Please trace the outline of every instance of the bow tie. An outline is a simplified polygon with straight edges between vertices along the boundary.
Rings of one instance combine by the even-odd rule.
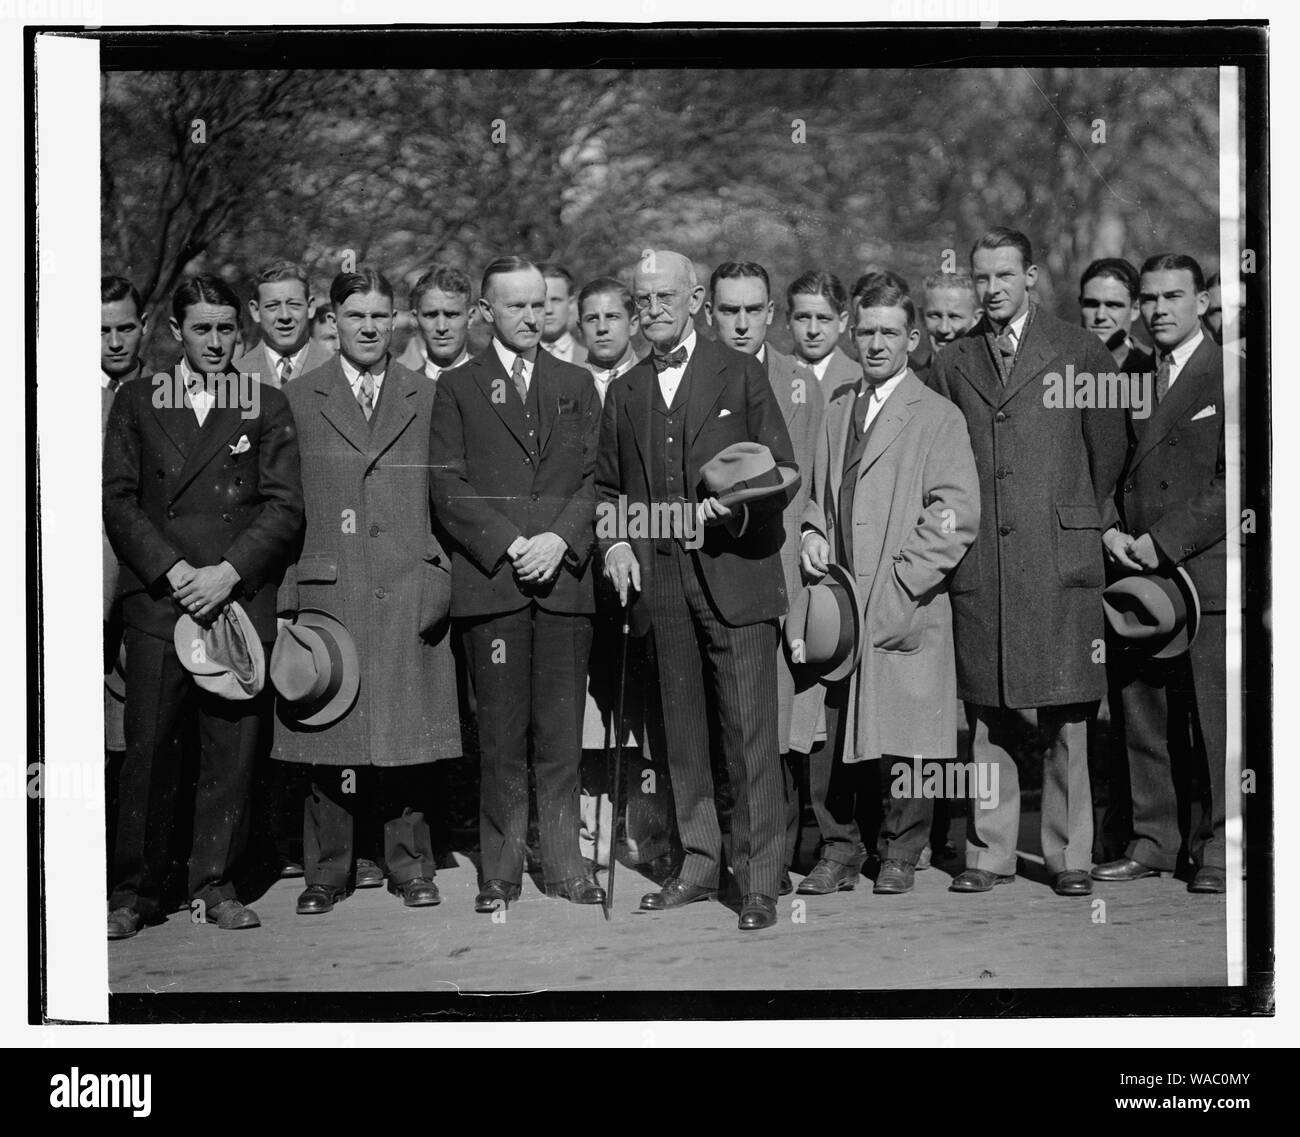
[[[660,372],[667,368],[683,365],[687,359],[686,347],[682,346],[665,355],[656,353],[652,355],[652,361],[656,371]]]

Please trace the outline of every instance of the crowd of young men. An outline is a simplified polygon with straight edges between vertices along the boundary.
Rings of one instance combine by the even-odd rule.
[[[129,281],[103,278],[106,745],[110,756],[110,939],[164,919],[174,830],[192,812],[185,899],[221,929],[257,927],[235,884],[252,823],[302,812],[300,914],[322,915],[357,887],[386,886],[410,908],[438,904],[436,842],[425,813],[434,762],[474,751],[480,764],[478,912],[492,912],[518,898],[527,862],[532,765],[544,892],[580,905],[606,902],[597,874],[619,851],[660,885],[639,901],[648,913],[733,897],[741,930],[771,927],[797,855],[803,765],[822,846],[797,892],[814,896],[855,888],[873,853],[875,894],[907,894],[918,868],[953,859],[943,770],[964,769],[970,808],[956,892],[985,892],[1016,879],[1021,762],[1042,753],[1041,846],[1052,887],[1063,897],[1192,865],[1192,892],[1225,890],[1225,484],[1223,350],[1201,323],[1212,301],[1198,263],[1184,255],[1093,262],[1081,277],[1078,325],[1059,320],[1034,300],[1037,269],[1025,235],[993,228],[973,244],[969,272],[929,275],[918,298],[895,272],[866,272],[849,291],[828,271],[802,273],[784,291],[791,357],[766,342],[778,302],[762,265],[727,261],[705,283],[680,252],[647,252],[628,283],[602,276],[578,289],[564,267],[504,256],[485,268],[477,299],[463,270],[435,265],[409,291],[415,335],[396,355],[397,296],[377,270],[341,272],[318,302],[301,267],[277,261],[257,274],[247,308],[262,338],[237,357],[242,303],[222,280],[199,275],[176,290],[168,322],[182,353],[174,375],[153,376],[141,362],[145,314]],[[1123,620],[1147,588],[1184,588],[1192,598],[1158,652]],[[1106,772],[1107,818],[1095,836],[1088,742],[1107,693],[1117,714]],[[614,809],[604,756],[626,747],[626,803]],[[1179,823],[1188,772],[1202,793],[1200,824]],[[1092,397],[1051,398],[1060,378],[1099,380]],[[480,320],[491,342],[472,355],[469,333]],[[627,526],[640,509],[675,526]],[[194,786],[182,779],[186,751],[198,754]],[[1127,578],[1134,590],[1108,602],[1107,585]],[[1131,334],[1139,314],[1151,351]]]

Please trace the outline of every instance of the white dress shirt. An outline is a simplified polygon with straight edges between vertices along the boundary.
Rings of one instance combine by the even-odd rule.
[[[555,358],[568,362],[572,362],[576,351],[577,343],[571,332],[566,330],[561,336],[554,341],[541,344]]]
[[[1189,359],[1205,337],[1199,326],[1190,337],[1172,350],[1170,362],[1170,369],[1168,385],[1171,389]],[[1166,353],[1161,352],[1157,358],[1158,365]]]
[[[755,358],[762,364],[765,364],[766,350],[766,343],[762,343],[755,354]]]
[[[819,383],[824,379],[825,374],[834,355],[833,350],[814,364],[809,365]]]
[[[530,389],[532,373],[535,363],[524,356],[513,351],[494,337],[492,341],[492,345],[508,376],[512,376],[516,358],[523,361],[523,380],[526,391]]]
[[[1010,335],[1013,347],[1018,352],[1020,346],[1025,324],[1028,317],[1028,307],[1025,312],[1011,322],[1004,330],[1005,333]]]
[[[424,357],[425,361],[423,369],[425,376],[436,381],[442,373],[462,365],[470,359],[470,354],[467,349],[463,349],[459,356],[449,365],[444,367],[434,363],[428,356],[423,344],[421,344],[421,353]]]
[[[909,370],[909,366],[905,363],[901,369],[887,380],[874,386],[864,378],[856,398],[865,398],[869,400],[867,407],[864,430],[870,426],[884,404],[896,389]]]
[[[658,373],[658,379],[661,391],[666,405],[671,408],[676,391],[684,375],[696,342],[696,334],[692,326],[686,338],[673,348],[674,352],[679,347],[684,348],[686,352],[686,358],[682,363],[662,369]]]
[[[603,406],[609,387],[613,380],[623,375],[638,362],[636,354],[630,346],[621,359],[617,362],[613,368],[605,369],[592,362],[589,355],[586,366],[591,370],[598,395]]]
[[[201,428],[210,409],[216,402],[216,394],[207,387],[204,376],[191,370],[186,358],[182,356],[180,365],[185,388],[185,402],[193,411]]]
[[[349,384],[354,397],[360,405],[361,378],[362,371],[357,369],[341,352],[339,357],[345,377]],[[380,363],[377,369],[373,368],[369,369],[374,385],[373,406],[377,407],[386,370],[387,356]]]
[[[283,383],[283,368],[286,360],[291,363],[290,382],[302,374],[307,353],[311,342],[310,338],[300,349],[289,355],[282,355],[273,349],[268,342],[263,342],[264,351],[270,365],[270,374],[273,378],[273,384],[280,387]]]

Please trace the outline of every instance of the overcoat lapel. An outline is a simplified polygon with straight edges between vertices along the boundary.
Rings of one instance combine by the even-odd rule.
[[[360,453],[368,453],[370,444],[370,427],[345,375],[339,357],[334,357],[330,362],[316,372],[313,381],[315,390],[325,398],[320,412],[342,436]],[[382,391],[379,402],[383,402]]]
[[[918,381],[909,371],[879,411],[865,439],[865,450],[859,463],[857,475],[860,479],[898,437],[912,416],[911,404],[917,395],[910,385]]]
[[[417,392],[416,378],[402,366],[396,365],[390,357],[378,401],[369,424],[366,451],[372,462],[393,445],[415,417],[413,398]]]
[[[1050,340],[1040,313],[1032,311],[1027,322],[1024,341],[1014,360],[1013,371],[1005,388],[1001,393],[998,405],[1004,405],[1029,383],[1038,377],[1046,366],[1057,356],[1057,352]]]
[[[971,387],[991,406],[998,406],[1003,401],[1007,389],[1002,386],[999,373],[991,355],[987,337],[990,327],[985,316],[969,333],[966,342],[968,346],[957,358],[956,369]]]

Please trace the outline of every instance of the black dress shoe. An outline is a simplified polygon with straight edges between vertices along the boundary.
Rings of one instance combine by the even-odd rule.
[[[304,869],[301,863],[293,861],[286,861],[282,863],[279,875],[281,879],[287,879],[300,878],[304,876]]]
[[[1093,892],[1091,878],[1085,870],[1066,870],[1056,875],[1053,884],[1053,889],[1058,895],[1067,896],[1088,896]]]
[[[593,905],[605,904],[606,891],[589,878],[581,877],[546,885],[545,892],[548,897],[567,899],[574,904]]]
[[[788,870],[782,873],[779,883],[778,894],[783,897],[792,893],[794,887]]]
[[[475,911],[481,913],[493,913],[499,908],[508,908],[509,903],[518,899],[521,894],[521,885],[498,879],[491,879],[484,882],[475,900]]]
[[[377,863],[371,860],[363,858],[357,858],[355,868],[355,888],[359,889],[380,887],[384,882],[384,873]]]
[[[644,895],[640,902],[640,909],[647,911],[660,911],[677,907],[703,900],[709,900],[716,897],[718,890],[704,886],[690,884],[675,877],[665,882],[660,891]]]
[[[260,927],[260,920],[253,909],[244,905],[236,899],[231,898],[223,901],[207,909],[206,918],[208,923],[216,924],[221,930],[240,930]]]
[[[137,934],[143,921],[141,915],[133,909],[126,907],[119,907],[109,912],[107,919],[107,937],[110,941],[130,938]]]
[[[978,893],[991,891],[996,885],[1011,883],[1016,879],[1014,875],[998,874],[978,868],[971,868],[965,870],[957,876],[949,887],[949,891],[965,893]]]
[[[852,890],[858,882],[861,870],[858,866],[822,859],[800,883],[796,891],[800,895],[822,895]]]
[[[406,907],[419,907],[439,905],[441,898],[437,886],[431,878],[417,877],[403,882],[389,882],[388,889],[390,893],[400,897]]]
[[[344,897],[344,889],[317,884],[308,886],[297,898],[296,907],[297,914],[322,914],[330,912],[337,901]]]
[[[1188,887],[1188,891],[1194,893],[1226,893],[1226,873],[1224,869],[1207,866],[1199,867]]]
[[[914,885],[915,866],[903,861],[889,858],[883,862],[877,876],[873,889],[874,894],[904,894],[911,891]]]
[[[1121,882],[1160,876],[1159,870],[1128,857],[1123,858],[1095,866],[1091,872],[1092,879],[1100,881]]]
[[[743,897],[738,926],[739,930],[758,930],[774,926],[777,920],[775,898],[759,893],[750,893]]]

